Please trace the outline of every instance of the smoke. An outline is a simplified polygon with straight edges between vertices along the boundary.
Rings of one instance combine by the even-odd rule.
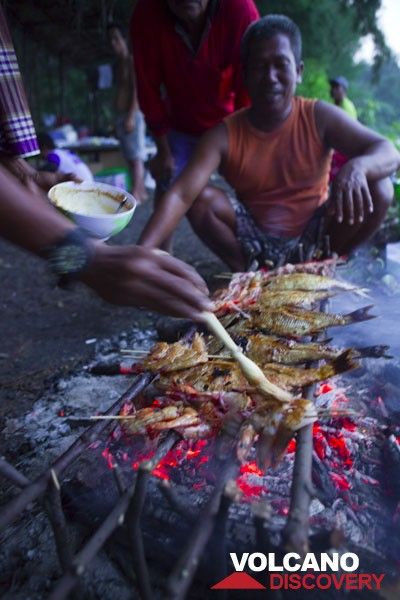
[[[337,278],[352,282],[367,291],[366,297],[352,293],[344,293],[338,294],[330,300],[327,307],[327,311],[346,314],[364,306],[373,304],[370,314],[377,315],[375,319],[350,325],[342,328],[338,327],[329,331],[329,338],[332,334],[335,345],[342,345],[347,347],[376,345],[381,344],[390,346],[390,353],[396,358],[400,358],[400,338],[399,334],[400,314],[400,244],[388,246],[389,250],[387,260],[380,255],[373,255],[371,249],[364,249],[358,252],[356,257],[337,269]]]

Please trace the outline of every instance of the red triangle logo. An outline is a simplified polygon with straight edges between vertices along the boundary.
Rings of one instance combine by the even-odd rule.
[[[249,575],[243,572],[234,572],[210,588],[215,590],[232,589],[267,589],[262,584]]]

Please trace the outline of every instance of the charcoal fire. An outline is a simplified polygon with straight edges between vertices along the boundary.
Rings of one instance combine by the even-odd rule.
[[[67,598],[104,545],[109,555],[143,598],[166,598],[207,597],[207,590],[230,573],[229,552],[298,553],[302,556],[309,551],[327,552],[332,548],[356,553],[365,569],[376,560],[388,578],[396,576],[396,544],[388,545],[387,530],[400,528],[400,493],[397,483],[400,466],[400,431],[390,423],[383,385],[379,378],[390,351],[384,344],[374,345],[335,343],[337,327],[371,319],[370,307],[347,311],[329,311],[322,304],[350,294],[358,304],[366,291],[337,277],[334,260],[280,268],[275,272],[234,275],[228,287],[217,294],[217,314],[236,346],[232,354],[208,332],[197,331],[172,344],[160,342],[149,351],[126,350],[122,369],[115,361],[103,374],[136,377],[132,387],[107,410],[106,418],[94,422],[61,457],[33,482],[7,462],[0,460],[0,473],[22,490],[0,510],[0,531],[7,531],[33,501],[44,498],[55,537],[61,571],[59,581],[52,581],[51,599]],[[92,529],[88,540],[79,549],[66,542],[72,519]],[[241,356],[251,358],[271,386],[263,389],[240,368]],[[324,336],[327,326],[332,336],[329,340]],[[68,466],[67,481],[62,477]],[[159,560],[160,547],[165,560]]]

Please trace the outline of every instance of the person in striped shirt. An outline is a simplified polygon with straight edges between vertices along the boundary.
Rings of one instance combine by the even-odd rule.
[[[3,9],[0,4],[0,163],[21,182],[33,190],[39,188],[45,191],[57,183],[68,180],[76,180],[76,177],[70,174],[39,172],[32,168],[25,159],[39,154],[39,148],[35,130],[20,72],[12,40]]]

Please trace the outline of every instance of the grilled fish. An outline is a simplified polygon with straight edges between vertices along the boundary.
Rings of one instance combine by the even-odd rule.
[[[256,411],[251,417],[251,421],[256,431],[260,432],[259,438],[256,447],[256,457],[258,466],[264,470],[271,466],[275,467],[282,457],[287,446],[293,436],[293,432],[306,425],[312,424],[317,418],[316,410],[310,401],[300,398],[293,401],[292,405],[284,412]]]
[[[233,361],[213,360],[206,364],[197,366],[186,371],[181,371],[171,374],[169,378],[161,377],[156,385],[162,389],[168,388],[172,384],[178,390],[189,385],[195,390],[200,393],[238,390],[243,391],[248,391],[253,389],[242,374],[238,366]],[[279,364],[269,363],[263,365],[259,363],[263,372],[271,382],[288,391],[308,385],[328,378],[340,373],[353,369],[358,366],[352,359],[351,350],[347,350],[334,360],[318,368],[307,369]]]
[[[123,420],[124,427],[131,433],[135,433],[144,432],[147,428],[163,421],[175,419],[179,416],[183,409],[183,403],[176,403],[173,405],[169,405],[162,408],[152,407],[148,407],[138,410],[134,415],[136,419],[129,419]]]
[[[295,273],[308,273],[326,276],[332,276],[339,265],[344,264],[345,261],[337,258],[332,259],[328,259],[321,261],[310,261],[303,263],[292,264],[288,263],[264,274],[265,278],[269,278],[274,276]]]
[[[184,389],[188,385],[198,392],[220,392],[236,390],[244,390],[249,387],[247,381],[237,365],[231,360],[210,361],[206,364],[199,365],[187,370],[169,374],[168,376],[162,376],[154,383],[158,388],[167,389],[172,385],[174,389]]]
[[[343,281],[341,281],[327,277],[310,273],[292,273],[290,274],[280,275],[266,281],[267,288],[271,290],[301,290],[308,291],[333,290],[360,291],[358,287]]]
[[[254,427],[251,423],[247,423],[241,428],[239,437],[239,441],[237,445],[236,452],[238,460],[242,463],[247,460],[256,439],[257,433]]]
[[[278,363],[287,365],[322,360],[335,360],[344,350],[332,347],[326,344],[329,340],[325,340],[325,343],[305,343],[297,342],[293,340],[287,340],[272,336],[268,336],[260,333],[242,336],[238,339],[233,335],[236,342],[240,342],[246,354],[253,360],[259,364],[272,363]],[[378,345],[368,347],[351,349],[351,358],[378,357],[391,358],[387,353],[389,346]]]
[[[299,337],[313,334],[333,326],[342,326],[374,318],[374,316],[368,314],[369,309],[373,306],[367,306],[346,315],[309,311],[293,307],[284,307],[280,309],[265,310],[262,312],[254,312],[247,327],[254,327],[266,330],[271,333],[276,335],[292,337]]]
[[[262,366],[263,371],[270,381],[288,390],[298,387],[302,387],[310,385],[313,383],[327,379],[344,372],[355,369],[359,366],[352,358],[352,349],[343,352],[335,359],[317,368],[311,368],[307,369],[279,364],[269,363]]]
[[[181,414],[176,417],[172,419],[167,419],[154,423],[150,426],[152,431],[162,431],[166,430],[179,428],[184,427],[191,427],[200,425],[200,420],[199,415],[196,410],[190,407],[186,406],[182,410]]]
[[[329,298],[335,294],[328,291],[313,291],[291,290],[282,290],[272,291],[268,288],[263,291],[257,303],[257,307],[274,308],[284,306],[294,306],[309,307],[316,303]]]
[[[189,368],[192,366],[207,362],[208,358],[206,345],[202,336],[196,333],[191,343],[186,344],[182,342],[178,342],[171,344],[164,342],[156,343],[151,350],[150,354],[142,361],[142,369],[156,372],[169,372]]]

